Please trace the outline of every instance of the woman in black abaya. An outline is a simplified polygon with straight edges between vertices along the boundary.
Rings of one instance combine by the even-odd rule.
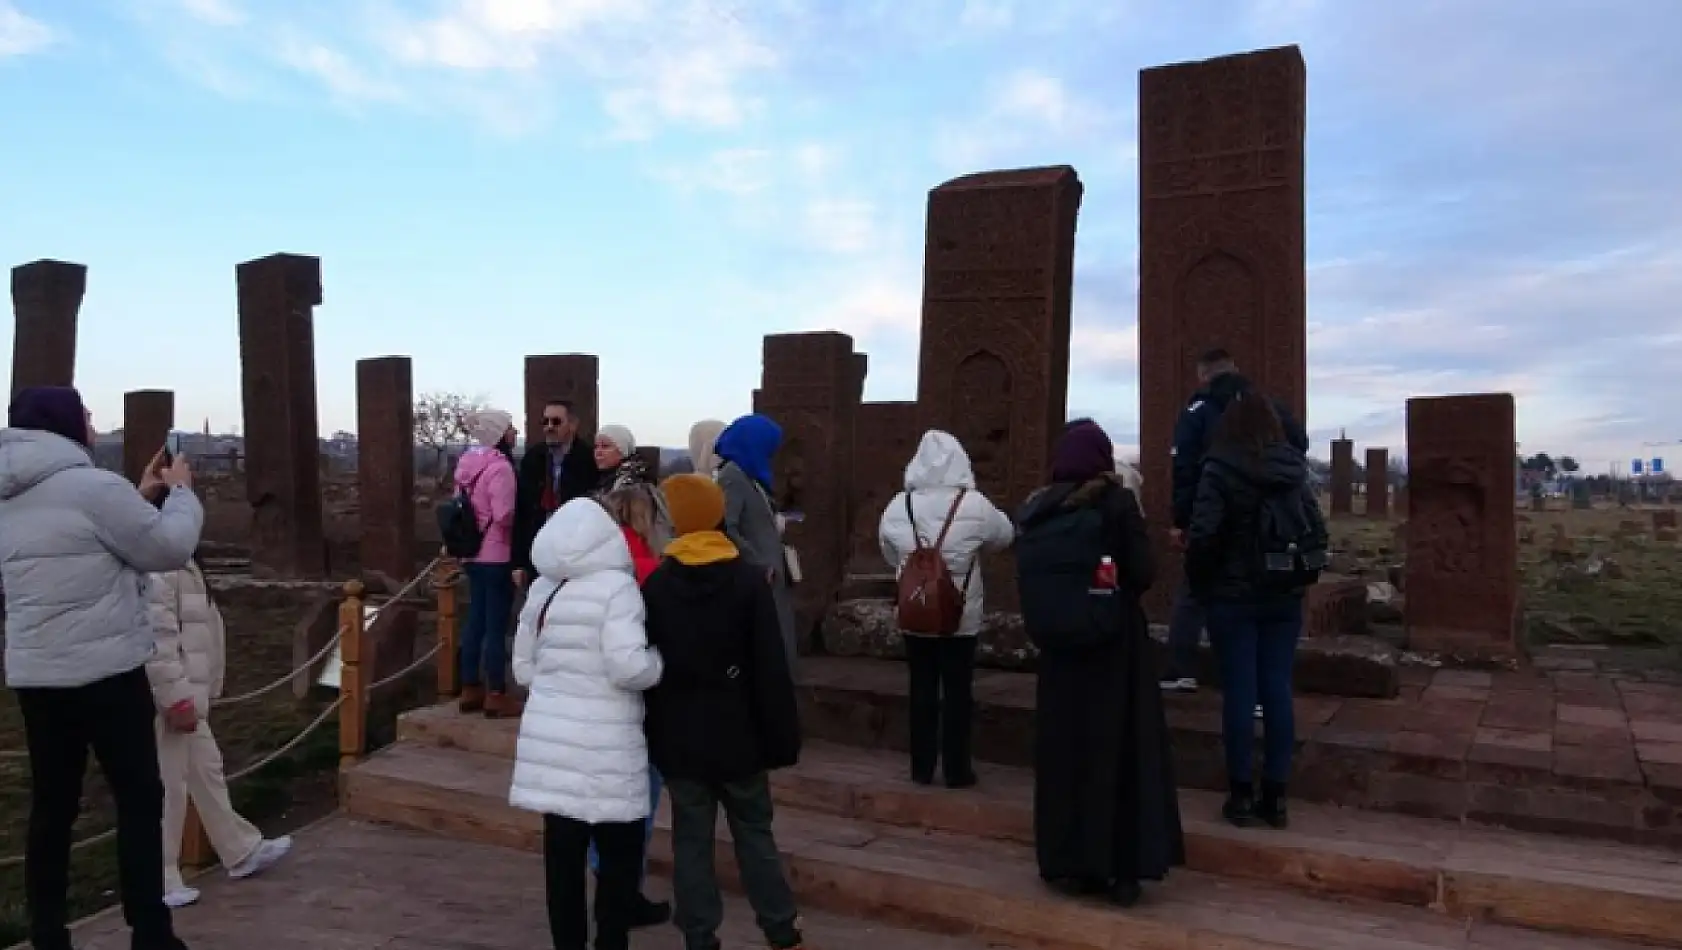
[[[1098,425],[1085,420],[1069,425],[1054,453],[1053,483],[1032,495],[1020,510],[1017,558],[1024,622],[1039,651],[1034,829],[1041,878],[1060,888],[1105,895],[1125,907],[1140,899],[1140,881],[1159,880],[1184,861],[1182,832],[1167,728],[1140,598],[1153,579],[1149,544],[1138,499],[1116,474],[1111,441]]]

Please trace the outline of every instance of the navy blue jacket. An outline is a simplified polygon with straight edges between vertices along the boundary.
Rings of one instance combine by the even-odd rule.
[[[1196,494],[1206,454],[1223,411],[1235,396],[1252,388],[1251,382],[1237,372],[1219,374],[1193,395],[1177,420],[1174,432],[1172,452],[1172,526],[1185,531],[1190,526]],[[1275,400],[1274,405],[1283,425],[1287,441],[1300,452],[1307,454],[1309,442],[1304,427],[1283,404]]]

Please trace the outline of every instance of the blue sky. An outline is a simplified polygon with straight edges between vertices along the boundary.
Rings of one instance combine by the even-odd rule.
[[[1072,163],[1086,183],[1077,254],[1070,412],[1098,415],[1124,444],[1137,439],[1135,75],[1147,66],[1290,42],[1302,45],[1309,71],[1310,422],[1319,455],[1335,429],[1400,450],[1405,397],[1500,389],[1516,393],[1524,448],[1575,454],[1600,466],[1682,433],[1671,394],[1682,358],[1682,60],[1682,4],[1672,0],[742,0],[0,0],[0,262],[57,257],[90,265],[77,377],[102,424],[116,425],[125,389],[174,388],[181,425],[239,425],[239,371],[233,275],[237,262],[281,250],[322,256],[325,304],[315,312],[322,433],[354,425],[354,360],[393,353],[413,355],[417,389],[461,391],[517,408],[524,353],[593,352],[602,357],[602,420],[629,423],[642,442],[680,445],[693,419],[746,412],[764,333],[831,328],[850,332],[872,359],[867,399],[914,397],[924,200],[930,186],[970,170]]]

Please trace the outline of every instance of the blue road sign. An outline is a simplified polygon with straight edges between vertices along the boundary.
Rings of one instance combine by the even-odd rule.
[[[1652,458],[1650,465],[1650,471],[1654,474],[1660,474],[1664,471],[1662,458]]]
[[[1643,460],[1638,458],[1631,461],[1631,473],[1634,475],[1640,475],[1643,471]]]

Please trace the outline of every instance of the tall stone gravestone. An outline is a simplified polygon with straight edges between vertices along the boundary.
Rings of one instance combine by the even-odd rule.
[[[1514,402],[1510,393],[1409,399],[1407,404],[1410,516],[1407,526],[1406,588],[1408,595],[1406,622],[1409,649],[1482,659],[1510,656],[1517,651],[1518,592],[1516,515],[1511,493],[1517,469],[1512,449],[1515,435]]]
[[[1366,506],[1365,513],[1368,518],[1379,519],[1388,519],[1390,511],[1388,449],[1380,447],[1366,449]]]
[[[357,360],[356,369],[358,428],[358,482],[361,528],[360,558],[362,570],[376,570],[401,585],[415,572],[415,477],[412,360],[404,356],[390,356]]]
[[[84,265],[54,260],[39,260],[12,268],[11,289],[15,318],[11,395],[15,396],[21,389],[37,386],[70,386],[74,384],[79,309],[85,293],[87,269]]]
[[[917,404],[913,402],[863,402],[859,409],[856,426],[856,451],[853,463],[853,499],[852,550],[849,571],[856,574],[875,574],[887,572],[891,567],[882,560],[879,542],[879,527],[886,506],[903,487],[905,470],[921,438]]]
[[[795,591],[797,642],[803,651],[811,647],[816,627],[841,586],[848,547],[848,476],[855,454],[854,438],[860,385],[851,336],[835,331],[770,335],[764,338],[761,387],[753,393],[753,410],[774,419],[782,429],[783,439],[773,463],[772,495],[779,510],[793,516],[784,538],[797,552],[803,579]]]
[[[572,403],[574,414],[579,419],[578,436],[591,441],[599,424],[598,407],[599,360],[596,356],[584,354],[529,355],[525,359],[525,428],[523,434],[529,446],[543,440],[542,416],[544,407],[550,400],[565,400]]]
[[[1353,442],[1344,436],[1331,441],[1330,483],[1330,508],[1332,516],[1349,515],[1352,510],[1352,495],[1354,471],[1353,458]]]
[[[1140,273],[1139,333],[1141,460],[1146,508],[1156,540],[1160,578],[1147,601],[1155,614],[1165,610],[1181,568],[1165,541],[1172,486],[1169,453],[1176,416],[1196,387],[1195,362],[1200,353],[1218,345],[1231,353],[1243,373],[1306,422],[1305,198],[1304,173],[1306,70],[1300,51],[1292,46],[1142,70],[1139,89]]]
[[[1084,189],[1074,168],[1059,166],[974,174],[949,181],[929,192],[918,394],[921,428],[940,428],[958,437],[970,456],[979,490],[1002,509],[1011,511],[1048,478],[1051,451],[1065,419],[1070,337],[1070,310],[1076,225]],[[993,556],[982,563],[990,608],[1016,609],[1015,577],[1008,556]]]
[[[123,401],[123,440],[122,447],[123,473],[130,481],[138,484],[150,462],[164,446],[173,427],[174,392],[165,390],[139,390],[125,393]]]
[[[278,254],[242,263],[236,269],[241,357],[247,496],[252,509],[252,558],[254,570],[283,577],[311,578],[325,575],[326,553],[323,534],[317,403],[313,341],[313,308],[322,302],[319,258],[289,254]]]

